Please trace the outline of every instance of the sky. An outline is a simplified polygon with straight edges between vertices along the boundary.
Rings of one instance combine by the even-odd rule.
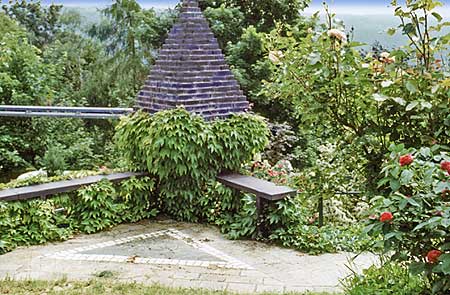
[[[325,2],[329,3],[333,11],[338,14],[369,15],[388,14],[392,15],[392,7],[389,8],[390,0],[372,0],[368,1],[356,0],[328,0]],[[107,5],[113,1],[110,0],[42,0],[43,3],[48,4],[53,3],[63,4],[66,6],[88,6],[101,7]],[[158,9],[162,9],[175,6],[180,0],[137,0],[145,8],[153,7]],[[312,0],[312,3],[310,7],[306,9],[305,13],[313,13],[321,9],[323,0]],[[444,0],[446,6],[440,11],[446,16],[450,17],[450,0]],[[7,0],[0,0],[3,4],[9,1]]]
[[[390,0],[372,0],[368,1],[354,0],[328,0],[326,1],[332,9],[332,11],[338,14],[363,15],[377,15],[381,14],[386,15],[388,14],[392,16],[393,12],[392,6],[390,6]],[[304,11],[311,13],[321,10],[322,6],[323,0],[312,0],[311,6]],[[450,0],[440,0],[444,3],[444,7],[440,8],[439,12],[445,15],[450,17]],[[405,2],[400,0],[399,2]]]

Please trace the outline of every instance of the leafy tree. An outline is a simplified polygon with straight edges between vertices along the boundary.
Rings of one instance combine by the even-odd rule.
[[[229,43],[234,43],[238,42],[243,32],[244,26],[244,14],[237,8],[232,7],[228,9],[223,3],[220,7],[216,8],[209,7],[204,10],[204,14],[209,21],[211,28],[214,33],[220,44],[221,48],[225,49]]]
[[[294,24],[299,17],[300,11],[308,6],[311,0],[265,0],[261,1],[251,0],[207,0],[200,2],[201,9],[205,9],[209,7],[213,8],[217,8],[224,4],[227,8],[238,8],[244,14],[244,27],[253,26],[260,32],[268,32],[272,30],[277,22],[280,22],[286,24]]]
[[[51,74],[54,70],[53,67],[44,64],[37,48],[28,43],[26,32],[17,25],[17,24],[4,14],[0,14],[0,23],[5,26],[0,26],[0,104],[13,105],[19,104],[28,105],[34,105],[45,104],[53,98],[54,94],[52,87],[54,81]],[[33,156],[29,156],[33,147],[30,143],[37,134],[29,130],[30,120],[0,118],[0,157],[2,169],[8,170],[13,168],[26,166],[28,161],[31,161]],[[28,130],[31,132],[24,134],[24,130]]]
[[[234,74],[239,81],[246,95],[255,106],[255,110],[270,118],[283,122],[287,118],[279,118],[278,114],[283,114],[280,110],[281,105],[265,96],[261,91],[262,81],[271,75],[273,69],[267,59],[268,52],[266,47],[264,34],[276,28],[277,21],[286,25],[291,25],[297,37],[304,37],[306,29],[310,24],[306,19],[300,16],[300,10],[310,2],[301,0],[291,1],[270,0],[260,1],[210,0],[200,1],[200,5],[209,21],[211,27],[227,57],[228,63],[232,66]]]
[[[59,104],[80,106],[89,103],[81,94],[86,91],[85,82],[91,72],[94,64],[100,61],[101,50],[83,37],[75,34],[60,34],[65,37],[46,46],[44,52],[29,43],[25,30],[21,28],[12,20],[4,14],[0,14],[0,23],[4,24],[0,29],[0,103],[16,105],[55,105]],[[59,159],[72,169],[92,167],[96,162],[93,151],[96,146],[96,153],[101,153],[105,144],[94,144],[94,138],[89,131],[85,129],[85,124],[82,120],[31,118],[0,118],[0,158],[2,165],[2,174],[14,169],[41,163],[45,166],[49,163],[57,163],[49,158]],[[102,135],[106,133],[108,129],[113,130],[107,121],[105,128],[101,130]],[[93,126],[96,132],[101,131]],[[49,159],[46,163],[43,159]]]
[[[105,18],[101,24],[92,26],[89,32],[91,36],[98,39],[105,45],[110,56],[111,74],[120,78],[127,83],[131,82],[132,89],[130,89],[133,97],[140,88],[142,82],[148,73],[149,67],[154,61],[154,51],[161,46],[173,22],[174,17],[171,13],[158,15],[154,10],[143,10],[135,0],[118,0],[102,11]]]
[[[0,86],[0,103],[5,104],[43,104],[48,100],[52,98],[54,94],[51,87],[53,81],[51,75],[53,68],[44,64],[39,54],[39,50],[28,42],[26,38],[26,32],[18,27],[15,23],[2,14],[0,14],[0,22],[7,25],[4,27],[0,27],[0,62]]]
[[[333,16],[330,12],[327,22],[315,30],[311,30],[306,39],[298,40],[292,34],[284,35],[274,31],[269,39],[274,54],[282,55],[275,63],[277,70],[271,82],[266,85],[265,94],[277,98],[290,107],[294,116],[298,118],[303,130],[316,130],[318,135],[325,130],[335,130],[331,134],[354,146],[356,152],[365,154],[369,182],[374,189],[384,154],[392,142],[403,142],[409,146],[421,146],[436,142],[449,145],[449,117],[447,78],[445,73],[440,66],[426,69],[426,63],[421,61],[414,65],[408,57],[417,53],[409,46],[389,53],[385,52],[377,56],[361,56],[357,49],[360,44],[349,39],[344,29],[339,23],[333,21]],[[407,3],[410,10],[432,15],[436,13],[425,6],[418,8],[414,1]],[[432,48],[432,38],[424,40],[423,47]],[[431,63],[440,64],[434,56]],[[446,25],[441,22],[438,26]]]
[[[7,15],[16,20],[28,30],[29,36],[31,42],[38,47],[41,48],[53,42],[57,34],[61,29],[61,24],[59,20],[61,13],[62,6],[53,4],[47,7],[42,6],[40,1],[32,2],[34,1],[19,0],[15,0],[8,5],[3,5],[2,8]]]
[[[6,13],[0,12],[0,33],[1,31],[2,35],[8,33],[6,32],[12,33],[16,32],[21,31],[21,30],[17,24],[11,19],[4,14]]]
[[[252,93],[256,93],[259,91],[262,80],[271,75],[271,65],[269,60],[265,58],[264,35],[263,33],[258,33],[255,27],[252,26],[244,30],[240,40],[235,44],[230,44],[227,49],[227,60],[233,67],[233,71],[245,93],[248,95]]]

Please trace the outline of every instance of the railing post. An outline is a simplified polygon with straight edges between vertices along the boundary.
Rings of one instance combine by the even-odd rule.
[[[319,200],[318,208],[319,214],[319,227],[322,227],[324,225],[323,206],[323,197],[320,197]]]

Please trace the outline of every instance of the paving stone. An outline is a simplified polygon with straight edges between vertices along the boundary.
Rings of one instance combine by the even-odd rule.
[[[225,282],[226,280],[226,276],[219,274],[201,274],[200,276],[200,280],[206,281],[217,282]]]
[[[219,268],[211,269],[213,268],[195,267],[186,267],[185,269],[190,272],[196,273],[207,274],[222,274],[225,276],[240,276],[241,272],[241,270],[235,269],[229,269]]]
[[[190,280],[199,279],[200,277],[200,273],[186,272],[182,273],[178,272],[173,275],[172,274],[172,278],[176,280],[180,279],[185,280]]]
[[[252,277],[258,277],[265,276],[262,272],[255,270],[242,270],[241,272],[241,276]]]
[[[253,241],[230,241],[223,237],[218,229],[207,225],[183,223],[177,223],[171,220],[153,220],[132,224],[122,224],[108,231],[91,235],[79,235],[69,241],[25,248],[19,248],[12,252],[0,256],[0,280],[6,277],[19,278],[54,279],[58,274],[61,278],[65,276],[70,280],[86,280],[94,278],[96,274],[102,271],[113,271],[117,280],[141,282],[145,284],[152,284],[156,283],[168,286],[191,287],[203,287],[215,290],[226,290],[241,292],[265,291],[269,290],[282,291],[284,286],[285,291],[340,291],[339,281],[351,273],[347,268],[348,258],[354,256],[349,253],[330,254],[318,256],[310,256],[288,249],[276,247]],[[71,255],[78,255],[74,249],[89,247],[98,243],[107,243],[121,238],[124,242],[131,237],[139,235],[154,236],[155,232],[172,229],[177,229],[180,235],[217,250],[227,256],[254,267],[256,269],[229,269],[216,265],[201,266],[202,260],[198,266],[178,265],[141,264],[123,262],[63,260],[45,255],[69,251]],[[376,262],[374,255],[364,254],[355,260],[354,269],[359,270]],[[105,255],[99,251],[96,255]]]
[[[245,284],[249,283],[254,284],[262,284],[264,279],[263,277],[252,277],[234,276],[228,276],[225,278],[225,282],[232,283],[241,283]]]
[[[263,284],[268,285],[284,285],[284,283],[282,281],[274,279],[269,277],[265,277],[264,279],[263,277]]]

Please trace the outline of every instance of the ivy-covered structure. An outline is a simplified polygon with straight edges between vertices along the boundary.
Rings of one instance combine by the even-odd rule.
[[[171,30],[165,43],[160,51],[159,56],[143,88],[139,93],[135,107],[153,113],[163,110],[183,106],[189,111],[202,115],[206,119],[226,118],[231,114],[246,111],[249,106],[248,102],[225,60],[219,45],[198,5],[198,0],[183,0],[181,11],[178,21]]]

